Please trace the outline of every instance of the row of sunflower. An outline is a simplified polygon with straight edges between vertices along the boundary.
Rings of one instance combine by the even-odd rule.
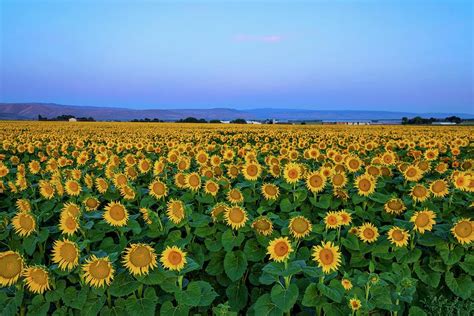
[[[276,315],[286,313],[341,315],[359,313],[423,314],[441,308],[429,303],[440,297],[455,301],[459,313],[470,313],[472,293],[474,223],[471,219],[474,185],[471,127],[439,128],[359,127],[234,126],[190,125],[185,129],[175,124],[119,124],[4,123],[0,137],[0,286],[0,301],[5,305],[4,314],[82,314],[225,314]]]

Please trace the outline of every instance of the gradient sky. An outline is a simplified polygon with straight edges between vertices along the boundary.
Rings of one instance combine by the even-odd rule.
[[[113,106],[140,108],[196,108],[227,107],[240,109],[264,107],[283,108],[377,110],[424,112],[457,112],[474,113],[473,71],[473,5],[471,1],[446,0],[420,1],[225,1],[157,1],[65,0],[51,1],[0,0],[1,16],[0,102],[51,102],[74,105]]]

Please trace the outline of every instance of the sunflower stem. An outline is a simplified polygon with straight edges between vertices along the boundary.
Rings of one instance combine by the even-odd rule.
[[[143,290],[143,284],[140,284],[139,288],[138,286],[138,298],[142,298]]]
[[[184,276],[183,275],[179,275],[178,278],[178,286],[180,290],[182,290],[183,278]]]
[[[112,306],[112,302],[111,295],[109,289],[107,289],[107,303],[109,308],[113,307]]]
[[[370,286],[367,282],[366,286],[365,297],[366,301],[368,301],[370,289]]]

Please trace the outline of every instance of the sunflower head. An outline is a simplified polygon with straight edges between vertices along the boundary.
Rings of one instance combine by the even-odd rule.
[[[22,275],[25,279],[25,284],[26,282],[27,287],[32,293],[41,294],[50,289],[50,280],[48,272],[45,267],[41,266],[31,266],[23,270]]]
[[[392,244],[396,246],[397,247],[403,247],[408,245],[409,233],[405,230],[399,227],[393,226],[387,233],[388,238]]]
[[[185,217],[186,213],[185,212],[185,206],[183,202],[179,200],[178,200],[173,199],[168,202],[167,207],[167,215],[170,220],[175,224],[179,224]]]
[[[60,219],[59,228],[63,234],[69,235],[73,235],[79,228],[79,223],[77,219],[77,218],[66,212],[62,212],[60,216]]]
[[[244,197],[240,190],[236,188],[232,189],[227,193],[227,198],[230,203],[235,203],[233,204],[241,203],[244,201]]]
[[[105,208],[103,215],[104,220],[109,224],[113,226],[118,226],[116,227],[124,226],[127,224],[128,218],[129,217],[128,212],[124,205],[123,205],[119,202],[110,202]]]
[[[344,277],[341,281],[341,284],[346,291],[349,291],[353,287],[352,283],[349,279],[345,278]]]
[[[33,233],[36,229],[36,221],[34,217],[28,212],[19,212],[13,217],[12,222],[13,227],[16,233],[22,237],[26,237]]]
[[[340,222],[340,225],[347,226],[352,222],[352,215],[348,212],[346,210],[342,210],[336,213],[339,215]]]
[[[415,212],[413,216],[409,219],[414,225],[414,230],[415,230],[422,234],[426,231],[431,231],[435,222],[436,215],[433,211],[426,209],[424,210]]]
[[[341,254],[339,251],[339,247],[335,245],[330,241],[328,242],[324,242],[320,245],[313,247],[313,260],[318,263],[318,266],[321,267],[324,273],[331,273],[332,271],[336,271],[341,263]]]
[[[242,173],[245,179],[250,181],[254,181],[258,179],[259,178],[262,171],[261,167],[258,163],[254,162],[249,162],[244,165],[242,169]]]
[[[93,211],[97,210],[100,204],[99,200],[97,198],[89,196],[90,197],[85,198],[83,201],[84,206],[87,211]]]
[[[183,269],[187,262],[186,256],[186,252],[184,252],[179,248],[177,246],[173,246],[171,247],[167,246],[165,250],[163,251],[161,255],[160,260],[163,265],[163,267],[170,270],[174,270],[179,271]]]
[[[460,218],[455,224],[452,228],[451,231],[453,235],[458,241],[459,243],[464,244],[468,244],[474,241],[474,222],[467,218]]]
[[[384,209],[387,213],[392,214],[398,215],[402,213],[406,209],[405,205],[401,199],[397,198],[393,198],[389,200],[384,204]]]
[[[0,286],[4,287],[13,285],[17,282],[22,272],[24,267],[24,263],[23,259],[19,253],[14,251],[10,251],[0,252]]]
[[[157,256],[153,248],[146,244],[139,243],[137,244],[132,244],[124,250],[123,261],[124,266],[128,269],[131,274],[136,275],[148,275],[149,271],[157,266]]]
[[[349,301],[349,307],[350,307],[352,311],[356,311],[360,309],[362,305],[360,300],[356,298],[351,298]]]
[[[278,186],[274,185],[275,184],[264,183],[261,188],[262,194],[266,200],[276,200],[278,197],[280,193]]]
[[[378,239],[379,235],[377,227],[370,223],[365,223],[359,227],[358,230],[358,235],[361,240],[365,242],[370,243],[374,242]]]
[[[211,210],[211,216],[213,220],[214,221],[221,220],[223,215],[228,207],[228,205],[224,203],[221,202],[214,205]]]
[[[185,179],[186,183],[186,187],[192,190],[192,191],[196,191],[200,189],[201,185],[201,178],[198,173],[194,172],[189,174],[188,174]]]
[[[252,224],[252,228],[253,228],[259,233],[265,236],[270,236],[273,231],[273,223],[266,217],[262,217],[255,219],[253,223]]]
[[[368,196],[374,192],[375,191],[376,183],[375,179],[371,176],[367,174],[363,174],[355,179],[355,185],[358,191],[358,194],[362,196]]]
[[[285,166],[283,174],[285,181],[291,184],[293,184],[297,182],[302,176],[302,170],[300,165],[296,163],[289,163]]]
[[[316,171],[308,174],[306,178],[306,185],[309,190],[314,193],[320,192],[325,189],[324,188],[326,184],[327,178],[321,173]]]
[[[269,254],[271,259],[277,262],[282,262],[287,260],[290,255],[293,251],[293,249],[289,240],[287,237],[282,237],[274,239],[270,242],[267,248],[267,254]]]
[[[61,270],[70,270],[77,266],[79,262],[79,249],[76,243],[65,239],[66,240],[56,240],[53,245],[52,256],[52,261],[57,264]]]
[[[232,227],[234,229],[238,229],[245,226],[246,223],[248,219],[246,211],[241,207],[239,206],[233,205],[235,206],[228,207],[225,212],[224,216],[228,225]]]
[[[303,238],[310,234],[312,230],[312,225],[311,223],[308,219],[303,216],[298,216],[293,218],[292,218],[289,223],[288,227],[292,236],[296,238]]]
[[[325,217],[324,220],[326,227],[326,229],[333,229],[339,227],[341,224],[342,226],[342,221],[341,217],[339,213],[334,211],[329,211],[331,212],[327,212]]]
[[[431,181],[430,188],[430,192],[436,197],[443,197],[449,194],[449,189],[448,185],[446,181],[442,179],[440,179],[432,182]]]
[[[166,196],[168,192],[166,184],[165,185],[162,181],[156,180],[152,182],[151,182],[148,187],[150,195],[157,199],[160,199]]]
[[[410,195],[411,195],[414,201],[418,202],[422,202],[428,199],[430,194],[430,191],[425,187],[421,184],[416,184],[416,185],[412,187]]]
[[[83,276],[82,276],[86,283],[87,284],[94,287],[102,287],[106,285],[110,285],[113,279],[115,271],[108,257],[99,258],[93,255],[89,258],[85,260],[87,261],[82,265]]]

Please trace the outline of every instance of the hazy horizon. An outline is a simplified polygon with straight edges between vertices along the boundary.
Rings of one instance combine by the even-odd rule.
[[[98,2],[82,0],[73,2],[59,1],[6,0],[1,2],[0,102],[39,102],[83,106],[113,107],[139,109],[189,109],[226,108],[244,110],[260,108],[313,110],[463,113],[474,114],[473,47],[473,4],[469,1],[408,1],[402,0],[380,1],[243,1],[239,3],[228,1],[104,1]]]

